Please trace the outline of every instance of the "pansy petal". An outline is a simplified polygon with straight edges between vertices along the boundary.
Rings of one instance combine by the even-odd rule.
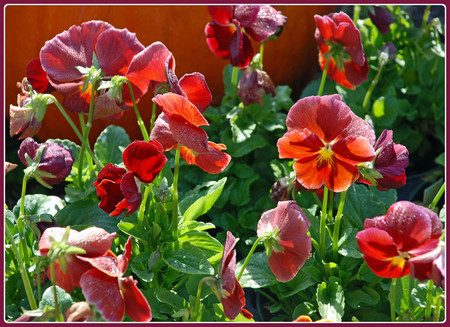
[[[236,239],[229,230],[227,234],[226,240],[224,246],[223,254],[220,267],[221,283],[222,288],[231,294],[233,292],[236,285],[235,283],[236,279],[235,275],[236,259],[236,252],[237,251],[233,250],[236,243]]]
[[[395,257],[399,255],[396,244],[395,244],[393,239],[386,231],[375,228],[368,228],[357,233],[356,238],[361,252],[365,255],[376,259],[385,260]]]
[[[254,56],[254,53],[251,42],[247,35],[245,34],[238,28],[238,29],[231,37],[229,45],[230,53],[230,61],[232,65],[240,68],[244,68],[248,67],[251,61]]]
[[[159,142],[152,140],[148,142],[136,140],[126,147],[122,155],[124,163],[128,170],[134,173],[139,180],[145,183],[151,183],[160,172],[167,160],[163,153],[163,148]]]
[[[227,296],[222,297],[222,302],[225,315],[228,319],[233,320],[241,313],[248,319],[250,319],[254,316],[252,314],[243,308],[245,305],[245,294],[241,286],[235,276],[235,284],[234,291]]]
[[[73,255],[65,255],[66,261],[66,270],[64,273],[61,267],[58,260],[54,261],[55,277],[56,285],[62,288],[67,292],[72,292],[75,288],[80,286],[79,281],[81,277],[84,273],[92,268],[90,264],[82,261],[77,258]],[[51,272],[49,267],[47,273],[48,278],[51,279]]]
[[[147,300],[141,291],[136,287],[137,281],[132,280],[134,279],[130,275],[129,277],[121,278],[119,284],[120,282],[120,289],[123,295],[125,303],[125,307],[126,313],[133,321],[142,322],[149,322],[152,318],[151,309],[149,304]]]
[[[192,150],[198,153],[208,152],[208,137],[206,132],[200,128],[190,123],[184,119],[185,118],[177,114],[173,114],[168,120],[169,126],[172,133],[173,138],[180,144],[187,147]]]
[[[382,260],[370,257],[371,256],[363,256],[364,260],[373,273],[378,276],[384,278],[399,278],[408,275],[410,272],[410,267],[408,262],[401,258],[400,258],[398,262],[394,260]]]
[[[251,26],[251,24],[253,24],[257,18],[262,6],[258,5],[236,5],[235,7],[234,16],[236,20],[238,20],[241,25],[246,28]],[[256,41],[260,42],[261,41],[255,40]]]
[[[86,114],[89,112],[91,96],[91,85],[85,92],[81,93],[83,85],[81,81],[77,84],[64,83],[63,89],[59,88],[58,91],[62,93],[64,97],[62,105],[70,111],[76,113],[82,113]],[[75,88],[69,91],[69,93],[65,93],[66,89],[72,88],[75,84]]]
[[[81,255],[76,257],[80,260],[89,263],[93,267],[99,270],[105,274],[112,277],[120,277],[122,274],[118,266],[118,261],[115,255],[111,252],[106,255],[97,257],[89,258],[81,256]]]
[[[269,5],[260,5],[260,7],[256,19],[249,25],[244,24],[241,20],[241,24],[245,27],[245,31],[257,42],[261,42],[265,40],[276,32],[278,27],[278,11]]]
[[[364,60],[362,65],[361,66],[352,61],[348,61],[344,62],[344,69],[346,77],[351,84],[355,86],[357,86],[368,80],[368,76],[369,70],[368,63],[366,58],[364,55]]]
[[[198,126],[209,125],[207,121],[200,112],[187,98],[174,93],[166,93],[164,94],[158,94],[153,100],[156,104],[160,106],[163,111],[168,117],[170,120],[172,115],[177,115],[182,117],[188,122],[198,127]]]
[[[144,47],[138,40],[135,33],[131,33],[126,29],[117,29],[110,29],[104,32],[99,36],[95,47],[95,51],[102,73],[107,76],[124,75],[126,74],[131,61],[135,55],[142,51]]]
[[[212,96],[207,84],[205,78],[202,74],[198,73],[194,73],[190,74],[186,74],[180,79],[179,83],[182,90],[190,102],[198,108],[202,114],[210,104],[212,99]]]
[[[229,47],[231,40],[231,38],[236,31],[236,25],[232,24],[226,26],[220,25],[214,22],[206,24],[205,30],[206,40],[208,46],[213,53],[218,57],[222,59],[226,59],[230,58],[230,51]]]
[[[312,134],[306,129],[301,131],[297,130],[292,130],[285,133],[282,138],[277,141],[277,145],[279,153],[280,158],[292,158],[299,159],[308,160],[308,158],[316,158],[320,149],[325,146],[316,134]]]
[[[28,81],[32,86],[34,90],[40,93],[44,93],[51,92],[55,89],[51,86],[49,81],[47,77],[47,73],[43,70],[40,59],[39,57],[30,61],[27,65],[26,72],[26,76]]]
[[[128,215],[138,210],[140,206],[141,202],[141,194],[138,189],[133,172],[127,172],[122,178],[120,185],[121,192],[122,192],[127,203],[128,211],[126,215]],[[120,204],[119,202],[120,208],[125,203]]]
[[[113,117],[118,114],[121,116],[123,112],[129,108],[125,103],[121,106],[113,99],[109,98],[109,94],[103,94],[96,97],[94,107],[94,111],[93,120],[100,119],[106,119],[110,117]]]
[[[231,20],[233,16],[234,9],[232,5],[209,5],[208,7],[208,11],[211,16],[213,20],[220,24],[228,24]]]
[[[163,147],[164,151],[168,151],[177,145],[178,142],[173,138],[168,122],[168,116],[163,113],[161,113],[156,120],[154,127],[151,133],[150,139],[158,141]]]
[[[120,182],[115,182],[105,179],[96,185],[96,191],[97,195],[101,200],[99,204],[100,208],[107,213],[112,214],[116,209],[117,204],[123,200],[124,198],[120,188]]]
[[[331,149],[337,157],[351,164],[357,165],[358,163],[371,161],[375,156],[375,152],[373,146],[370,144],[368,139],[364,137],[348,137],[338,141],[332,145]]]
[[[210,174],[217,174],[223,171],[228,165],[231,160],[231,156],[224,152],[222,152],[223,148],[216,144],[212,142],[208,142],[208,151],[206,152],[198,153],[196,156],[192,151],[185,148],[181,154],[188,164],[194,164],[206,172]]]
[[[107,321],[120,321],[123,319],[125,312],[125,302],[119,288],[118,278],[109,276],[94,268],[86,272],[80,279],[80,284],[83,294],[88,302],[96,305],[96,310],[100,312]]]
[[[165,65],[166,61],[169,56],[173,58],[171,53],[163,43],[159,42],[155,42],[133,57],[130,63],[126,76],[132,85],[135,98],[139,98],[148,91],[148,88],[151,82],[162,82],[166,81],[165,70]],[[131,100],[129,91],[127,87],[124,87],[124,101],[130,104]],[[175,61],[171,60],[172,64],[170,66],[173,71],[175,68]]]
[[[122,255],[119,255],[117,259],[118,259],[118,266],[122,274],[126,272],[128,265],[128,263],[131,257],[132,247],[132,237],[130,236],[127,241],[125,245],[124,244],[124,249]]]
[[[48,252],[50,249],[53,242],[53,240],[55,240],[59,242],[61,241],[63,236],[66,231],[66,228],[58,227],[50,227],[52,228],[47,228],[41,236],[40,240],[39,241],[39,255],[43,256],[47,256]],[[80,232],[70,229],[69,234],[69,238],[70,236]]]
[[[105,230],[101,228],[97,227],[90,227],[85,229],[78,233],[71,234],[67,243],[68,245],[78,247],[83,249],[87,252],[83,255],[90,257],[100,256],[106,253],[110,248],[114,239],[116,236],[116,232],[109,233]]]

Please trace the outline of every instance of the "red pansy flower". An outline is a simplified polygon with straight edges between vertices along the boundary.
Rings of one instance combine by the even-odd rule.
[[[425,275],[430,270],[432,261],[419,257],[435,250],[439,243],[439,239],[442,233],[442,224],[437,214],[429,209],[407,201],[400,201],[390,206],[385,216],[381,216],[370,219],[366,219],[364,225],[364,230],[357,233],[356,238],[364,259],[371,270],[378,276],[386,278],[398,278],[409,274],[412,266],[414,266],[416,276]],[[429,262],[425,265],[420,264],[424,262]],[[426,269],[425,273],[420,270]]]
[[[280,158],[292,158],[297,159],[293,166],[298,182],[306,188],[315,190],[325,186],[335,192],[340,192],[345,190],[360,177],[357,164],[373,160],[375,153],[373,147],[375,136],[373,129],[362,119],[355,115],[347,105],[342,101],[340,95],[314,96],[303,98],[293,105],[287,116],[287,132],[277,143]]]
[[[300,208],[295,201],[280,201],[276,208],[265,212],[261,217],[258,223],[257,230],[258,238],[266,234],[268,235],[264,242],[269,259],[269,265],[272,271],[278,280],[282,282],[286,282],[294,278],[307,259],[311,256],[311,237],[307,235],[310,224],[309,220]]]
[[[341,85],[351,89],[353,89],[368,79],[369,68],[363,48],[359,31],[347,14],[342,12],[338,13],[333,13],[326,16],[315,15],[316,27],[315,36],[316,42],[319,47],[319,65],[323,71],[328,58],[331,55],[327,71],[327,75]]]
[[[128,170],[114,165],[110,163],[104,166],[97,176],[97,181],[94,182],[98,196],[101,200],[99,207],[112,216],[116,216],[128,209],[127,215],[131,214],[139,208],[141,200],[141,196],[136,179],[144,183],[151,183],[161,170],[167,160],[163,153],[163,149],[160,143],[154,140],[148,142],[142,141],[135,141],[128,146],[124,151],[122,155],[124,164]]]
[[[223,5],[221,6],[208,6],[208,10],[213,20],[212,22],[207,24],[205,28],[205,32],[207,39],[207,43],[211,51],[217,56],[222,59],[230,59],[232,65],[244,68],[249,65],[254,55],[254,53],[249,36],[256,42],[262,42],[277,31],[278,27],[283,25],[286,21],[286,17],[269,5],[239,5],[235,6],[229,5]]]
[[[82,258],[87,262],[94,267],[83,274],[80,279],[80,284],[83,294],[88,302],[96,305],[96,309],[100,312],[105,319],[109,321],[121,321],[126,313],[133,321],[146,322],[152,320],[151,309],[146,298],[137,287],[137,283],[132,276],[124,277],[131,255],[132,245],[132,239],[130,236],[125,244],[123,254],[117,257],[110,250],[106,256],[95,258]]]
[[[409,153],[406,147],[400,144],[395,144],[393,141],[393,134],[392,130],[384,130],[376,142],[374,146],[375,151],[380,150],[374,161],[373,166],[367,173],[371,174],[370,170],[374,169],[377,173],[375,177],[374,177],[377,183],[377,188],[380,190],[385,191],[392,188],[399,188],[406,184],[406,176],[405,169],[409,163]],[[373,184],[363,175],[358,181],[371,185]]]
[[[61,267],[58,259],[54,261],[56,285],[70,293],[75,287],[80,286],[79,281],[82,275],[93,267],[82,259],[87,258],[101,257],[106,254],[109,250],[116,233],[109,233],[100,228],[94,227],[90,227],[80,232],[75,230],[70,229],[67,245],[81,248],[87,252],[84,254],[65,254],[66,268],[65,273]],[[46,229],[42,235],[39,244],[39,254],[46,257],[54,240],[60,242],[67,228],[56,227],[52,227]],[[46,272],[50,279],[50,267]]]
[[[105,78],[110,78],[117,75],[126,77],[131,82],[136,101],[146,93],[151,82],[163,79],[164,71],[164,63],[158,61],[161,52],[168,52],[167,48],[160,42],[156,42],[145,48],[137,39],[135,34],[130,32],[126,29],[117,29],[105,22],[99,21],[90,21],[77,26],[73,26],[46,42],[40,53],[41,64],[51,84],[58,91],[64,95],[64,104],[67,109],[77,113],[88,113],[92,90],[90,86],[83,94],[82,89],[86,76],[76,67],[89,68],[94,66],[101,71],[101,75]],[[127,86],[123,90],[123,103],[119,103],[115,100],[108,99],[106,94],[96,97],[96,101],[101,98],[97,107],[97,101],[94,113],[96,118],[105,118],[120,114],[132,104],[131,97]]]
[[[254,316],[250,312],[243,308],[245,305],[245,294],[235,274],[236,262],[236,251],[234,247],[236,243],[236,239],[231,232],[227,231],[227,237],[225,242],[223,254],[219,272],[219,278],[222,290],[222,301],[224,312],[227,318],[234,320],[240,313],[249,320]]]
[[[40,93],[49,93],[55,90],[55,89],[50,83],[47,77],[47,73],[43,70],[40,59],[39,57],[30,61],[27,66],[26,71],[26,76],[28,81],[32,86],[34,90]]]

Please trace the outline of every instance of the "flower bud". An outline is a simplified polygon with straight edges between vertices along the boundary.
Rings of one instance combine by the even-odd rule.
[[[39,144],[29,137],[28,136],[21,144],[18,152],[19,158],[25,166],[30,167],[30,174],[34,177],[43,185],[47,187],[64,181],[71,171],[74,159],[71,151],[56,143],[47,143]]]
[[[382,34],[386,34],[389,30],[389,28],[390,24],[394,22],[394,20],[390,12],[387,8],[378,6],[374,6],[373,8],[373,12],[372,13],[370,10],[368,14],[372,22],[378,29]]]
[[[65,321],[70,322],[81,322],[88,321],[90,317],[93,317],[92,311],[89,304],[87,302],[83,301],[84,302],[77,302],[73,304],[70,308],[65,311]]]
[[[256,103],[263,105],[263,99],[264,93],[267,94],[271,93],[274,97],[276,94],[275,87],[272,81],[266,72],[258,69],[254,69],[250,65],[244,72],[239,83],[238,88],[239,88],[238,95],[241,99],[245,106]]]

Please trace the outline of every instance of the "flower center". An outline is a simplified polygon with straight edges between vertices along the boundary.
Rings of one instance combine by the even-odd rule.
[[[391,266],[395,266],[398,267],[403,268],[406,262],[405,258],[401,255],[392,258],[391,262]]]
[[[331,145],[330,144],[326,144],[325,147],[321,148],[319,152],[318,161],[321,163],[329,164],[333,162],[333,159],[334,153],[331,149]]]

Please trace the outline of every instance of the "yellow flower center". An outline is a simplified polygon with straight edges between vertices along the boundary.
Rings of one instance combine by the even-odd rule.
[[[405,258],[401,255],[392,258],[391,262],[391,266],[396,266],[402,268],[403,268],[406,262]]]
[[[318,161],[321,163],[325,161],[328,165],[329,164],[333,162],[333,157],[334,153],[331,149],[331,145],[330,144],[326,144],[325,147],[321,148],[319,152]]]

